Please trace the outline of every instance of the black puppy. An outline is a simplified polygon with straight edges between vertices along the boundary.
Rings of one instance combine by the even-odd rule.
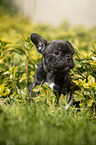
[[[66,95],[66,94],[70,92],[70,77],[69,70],[72,69],[73,69],[74,65],[73,56],[74,50],[70,43],[68,41],[58,40],[54,40],[48,43],[48,42],[39,35],[35,33],[32,33],[30,37],[32,42],[34,43],[36,47],[38,52],[42,54],[42,63],[41,61],[37,69],[35,74],[35,78],[32,84],[32,85],[29,86],[30,96],[32,95],[32,91],[35,86],[42,84],[45,82],[48,84],[51,84],[51,88],[53,85],[54,93],[56,94],[58,93],[59,97],[62,94]],[[68,101],[70,98],[69,96]]]

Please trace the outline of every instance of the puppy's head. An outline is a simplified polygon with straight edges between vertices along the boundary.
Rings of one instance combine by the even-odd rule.
[[[48,42],[39,35],[35,33],[32,33],[30,37],[32,42],[34,43],[36,47],[38,52],[42,54],[43,58],[43,64],[45,71],[53,71],[66,72],[73,68],[74,66],[73,56],[74,50],[70,43],[68,41],[58,40],[54,40],[48,43]]]

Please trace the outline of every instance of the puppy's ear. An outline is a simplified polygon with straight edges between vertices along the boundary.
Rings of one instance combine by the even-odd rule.
[[[66,41],[67,45],[70,47],[72,47],[70,48],[74,51],[73,52],[75,51],[73,47],[74,44],[72,42]]]
[[[30,37],[31,41],[34,43],[36,47],[38,52],[42,54],[44,51],[46,47],[47,43],[48,42],[39,35],[35,33],[32,33]]]

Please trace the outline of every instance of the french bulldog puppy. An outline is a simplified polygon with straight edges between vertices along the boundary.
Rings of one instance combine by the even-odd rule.
[[[31,41],[33,42],[36,47],[38,52],[42,54],[42,60],[39,65],[37,69],[35,74],[35,78],[33,82],[29,87],[30,96],[32,95],[32,91],[35,86],[42,84],[46,82],[48,84],[52,87],[53,87],[54,93],[59,96],[62,94],[65,95],[68,93],[70,93],[70,75],[69,73],[70,69],[73,69],[75,64],[74,63],[73,58],[74,50],[70,43],[68,41],[58,40],[54,40],[50,42],[48,42],[39,35],[35,33],[32,33],[30,37]],[[68,101],[70,98],[69,96]]]

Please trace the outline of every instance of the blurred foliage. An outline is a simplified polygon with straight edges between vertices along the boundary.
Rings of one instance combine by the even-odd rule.
[[[16,14],[18,11],[18,9],[14,3],[14,0],[0,0],[0,14],[2,12],[1,7],[3,7],[6,13],[10,13],[12,15]]]
[[[87,112],[83,110],[77,114],[76,113],[75,111],[70,108],[69,108],[68,112],[63,105],[59,107],[55,107],[53,103],[52,106],[49,107],[44,104],[39,103],[32,103],[24,104],[16,103],[8,105],[0,105],[0,144],[3,145],[54,145],[82,145],[95,145],[96,143],[96,124],[89,121],[88,122],[88,117],[90,117]]]
[[[75,44],[77,46],[73,46],[75,50],[74,59],[75,63],[75,67],[74,69],[70,71],[72,80],[72,86],[73,93],[73,97],[76,101],[80,101],[80,109],[84,108],[87,110],[92,111],[92,115],[96,113],[96,77],[96,44],[95,40],[96,36],[96,28],[87,28],[83,26],[76,26],[71,27],[69,23],[66,22],[56,28],[53,28],[47,25],[39,25],[33,22],[32,22],[27,18],[17,15],[17,14],[13,17],[3,12],[4,11],[2,7],[0,7],[2,11],[0,19],[0,33],[0,98],[1,102],[4,102],[9,103],[13,101],[14,102],[25,102],[26,104],[26,98],[28,98],[28,85],[33,81],[34,77],[34,73],[38,65],[41,60],[41,56],[36,50],[32,43],[30,41],[30,34],[34,32],[39,34],[46,39],[46,40],[51,41],[55,39],[69,40]],[[55,99],[55,97],[51,89],[46,85],[44,85],[37,87],[37,90],[40,90],[41,93],[37,95],[35,93],[32,99],[32,101],[36,103],[40,102],[44,103],[49,106],[51,106]],[[62,96],[61,95],[59,103],[66,102],[62,104],[67,106],[66,97]],[[79,88],[79,90],[76,90],[76,84]]]

